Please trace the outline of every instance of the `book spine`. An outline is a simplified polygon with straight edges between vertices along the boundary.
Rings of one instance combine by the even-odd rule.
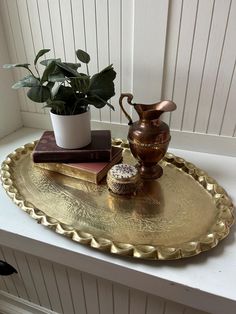
[[[36,166],[42,169],[54,172],[71,177],[77,179],[79,179],[87,181],[93,183],[98,183],[96,174],[90,173],[92,172],[87,172],[80,169],[74,169],[71,167],[64,164],[52,163],[36,163]]]
[[[47,153],[33,152],[32,157],[32,158],[35,163],[49,162],[63,162],[67,163],[74,162],[87,162],[92,161],[90,162],[103,161],[110,161],[111,159],[111,154],[110,150],[106,150],[108,151],[96,152],[92,152],[94,151],[88,152],[89,151],[83,152],[79,152],[77,155],[76,152],[71,154],[67,153],[57,153],[59,152],[51,153]]]

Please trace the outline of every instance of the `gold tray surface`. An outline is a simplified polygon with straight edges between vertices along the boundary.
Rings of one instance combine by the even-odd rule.
[[[192,256],[216,246],[220,240],[227,236],[234,219],[232,201],[223,188],[203,171],[185,160],[168,153],[160,163],[165,171],[160,180],[146,181],[140,188],[137,195],[127,196],[118,196],[108,191],[105,180],[99,185],[76,179],[42,169],[34,165],[31,158],[31,154],[36,142],[32,142],[20,147],[10,154],[2,164],[1,171],[2,184],[8,194],[17,205],[40,223],[76,241],[104,251],[146,259],[167,260]],[[136,163],[130,152],[127,142],[117,139],[113,141],[113,145],[123,147],[123,162],[131,164]]]

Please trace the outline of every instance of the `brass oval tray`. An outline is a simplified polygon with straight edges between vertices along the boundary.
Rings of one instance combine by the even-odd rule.
[[[164,174],[159,180],[147,181],[140,187],[137,195],[121,197],[113,194],[108,191],[105,180],[99,185],[68,177],[42,169],[34,165],[31,159],[31,153],[36,143],[35,141],[17,149],[6,158],[2,165],[1,173],[2,183],[7,193],[18,206],[43,225],[80,243],[85,244],[103,251],[145,259],[166,260],[177,259],[192,256],[215,247],[219,241],[226,237],[233,222],[233,205],[225,190],[213,179],[208,176],[205,172],[183,159],[167,153],[161,164],[164,170]],[[126,163],[135,164],[127,143],[121,140],[114,140],[113,145],[124,147],[123,158]]]

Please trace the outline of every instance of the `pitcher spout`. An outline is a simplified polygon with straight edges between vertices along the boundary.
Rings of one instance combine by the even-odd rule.
[[[154,120],[159,118],[163,112],[168,112],[172,111],[176,109],[176,105],[174,102],[170,101],[163,101],[156,103],[147,105],[145,104],[134,104],[134,107],[139,116],[140,119],[149,120]]]
[[[142,120],[154,120],[159,118],[163,112],[163,111],[156,110],[152,105],[139,104],[135,104],[134,107],[141,121]]]
[[[130,116],[124,108],[122,101],[123,101],[123,98],[127,98],[127,100],[128,104],[129,104],[134,107],[134,108],[138,114],[140,119],[149,120],[153,120],[158,119],[163,112],[168,112],[172,111],[176,109],[176,104],[173,102],[169,100],[163,101],[156,103],[147,105],[145,104],[140,104],[132,103],[133,95],[129,93],[123,93],[125,94],[121,94],[119,101],[119,102],[121,109],[129,121],[128,124],[132,126],[133,122]]]

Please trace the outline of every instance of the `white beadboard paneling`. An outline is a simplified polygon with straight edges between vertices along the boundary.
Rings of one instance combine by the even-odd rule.
[[[164,60],[167,22],[169,1],[147,1],[144,6],[142,1],[134,1],[134,22],[133,67],[133,86],[134,102],[143,103],[152,103],[160,100],[161,98],[163,78]],[[132,117],[134,121],[138,119],[138,114],[134,111],[132,111]]]
[[[17,48],[18,47],[14,39],[17,34],[15,34],[15,30],[18,26],[17,23],[18,19],[17,18],[13,24],[11,20],[14,20],[14,15],[12,18],[10,14],[11,10],[10,5],[15,5],[14,1],[10,3],[5,1],[0,1],[0,9],[1,19],[4,27],[1,27],[1,32],[5,31],[5,39],[1,38],[1,42],[3,41],[7,41],[7,45],[1,45],[3,50],[8,46],[7,54],[9,54],[6,61],[1,60],[2,64],[6,63],[17,63],[21,61],[26,61],[26,57],[25,54],[22,60],[18,59],[22,56],[19,54],[20,48],[22,45],[22,39],[20,36],[21,42],[19,43],[19,52]],[[14,77],[14,81],[9,82],[8,88],[9,92],[16,94],[16,91],[12,91],[11,88],[14,82],[19,80],[25,75],[26,71],[20,68],[12,70],[12,72]],[[28,110],[30,109],[27,103],[25,91],[21,89],[18,93],[20,103],[20,107]],[[1,56],[3,57],[3,53],[1,50]],[[13,15],[15,12],[13,10]]]
[[[7,293],[8,292],[18,297],[19,296],[18,293],[15,282],[14,281],[12,276],[4,276],[4,278],[3,278],[7,289]],[[6,261],[7,263],[7,261],[3,252],[2,248],[0,246],[0,260]]]
[[[55,263],[50,262],[40,258],[4,247],[0,248],[0,259],[5,260],[17,268],[20,274],[0,278],[0,288],[11,295],[1,294],[6,302],[6,298],[12,299],[11,304],[17,307],[14,312],[9,310],[9,314],[18,313],[24,313],[24,310],[37,314],[45,313],[76,314],[206,314],[206,313],[153,295],[113,282]],[[29,299],[25,289],[24,296],[20,290],[25,286],[29,289],[35,289],[35,298],[38,300],[33,300],[32,293]],[[15,285],[18,295],[13,293],[13,285]],[[18,275],[22,285],[19,285],[16,279]],[[25,271],[31,274],[29,276],[25,275]],[[0,302],[0,312],[3,308]]]
[[[56,57],[55,53],[54,44],[54,39],[52,29],[49,6],[48,5],[48,0],[39,0],[41,1],[37,1],[37,4],[40,24],[41,28],[40,32],[42,32],[41,36],[42,38],[43,48],[47,49],[51,49],[51,51],[47,53],[46,58],[54,58]]]
[[[98,294],[99,298],[100,312],[101,313],[107,314],[112,313],[114,314],[113,309],[113,300],[112,287],[112,283],[106,280],[102,279],[97,279]]]
[[[19,56],[18,61],[19,62],[21,63],[27,61],[27,63],[33,64],[33,61],[35,57],[36,51],[34,43],[33,32],[32,34],[31,20],[32,16],[30,14],[27,0],[20,0],[22,1],[17,0],[17,10],[18,8],[20,26],[22,31],[23,37],[23,42],[25,46],[26,56],[27,60],[24,61],[24,58]],[[37,109],[40,105],[33,102],[28,99],[27,98],[27,102],[29,110],[33,112],[37,112],[38,110]],[[18,41],[22,40],[21,38],[15,37],[14,40],[17,47],[18,45]],[[34,18],[38,18],[38,14],[37,16]],[[26,75],[28,74],[25,70]]]
[[[2,250],[4,254],[4,256],[7,262],[11,265],[17,270],[17,274],[15,274],[15,273],[11,276],[17,291],[19,297],[24,298],[22,299],[29,300],[27,292],[25,288],[24,281],[23,281],[19,271],[17,263],[12,250],[8,248],[4,247],[2,247]]]
[[[192,55],[192,51],[195,35],[197,16],[198,12],[198,8],[199,0],[193,0],[191,1],[184,1],[183,8],[181,24],[180,35],[178,47],[178,53],[176,69],[176,75],[175,82],[173,88],[173,99],[177,104],[178,108],[173,115],[171,114],[170,125],[171,129],[180,130],[182,126],[182,118],[184,110],[186,103],[186,96],[189,80],[189,70],[191,65]]]
[[[27,13],[29,22],[30,32],[33,46],[34,56],[36,55],[39,50],[43,48],[43,41],[40,23],[40,17],[36,0],[26,0]],[[20,4],[21,7],[21,5],[19,2],[18,5]]]
[[[62,27],[61,11],[60,6],[59,0],[50,0],[49,2],[48,0],[49,7],[49,11],[52,28],[52,35],[54,39],[55,53],[56,57],[66,61],[65,45],[64,38],[64,33]]]
[[[11,70],[2,69],[1,65],[6,63],[10,63],[9,55],[7,45],[6,37],[4,36],[1,15],[0,16],[0,43],[1,41],[0,50],[0,82],[1,80],[0,89],[1,100],[0,105],[0,138],[5,136],[14,131],[22,126],[21,115],[20,117],[19,98],[17,93],[11,90],[11,86],[13,83],[13,76]]]
[[[147,306],[147,295],[144,293],[140,291],[132,289],[131,291],[130,289],[130,299],[129,310],[129,314],[143,314],[146,312]]]
[[[28,0],[26,1],[27,5],[27,9],[32,39],[34,50],[34,57],[38,52],[39,50],[43,49],[43,38],[42,36],[40,16],[36,0]],[[36,104],[36,111],[40,113],[44,113],[45,112],[43,108],[42,104]],[[41,76],[44,66],[42,66],[39,61],[37,67],[38,69]]]
[[[41,49],[51,49],[48,53],[43,56],[44,59],[54,58],[56,57],[55,52],[54,38],[53,37],[51,20],[49,6],[48,0],[36,0],[37,9],[38,13],[38,17],[40,29],[41,37],[42,41],[42,45]],[[47,113],[47,109],[43,109],[42,106],[39,105],[40,108],[40,112],[44,112],[45,114]],[[41,74],[44,69],[43,65],[40,69]],[[40,67],[41,58],[38,63]]]
[[[100,1],[95,1],[96,9],[96,26],[97,46],[98,66],[99,70],[101,70],[107,66],[108,66],[110,58],[109,51],[109,37],[108,33],[109,29],[108,24],[108,4],[107,0],[98,0]],[[99,120],[108,121],[110,121],[110,109],[107,105],[102,109],[104,110],[99,110]]]
[[[83,1],[84,13],[85,27],[86,45],[86,49],[89,54],[90,54],[91,58],[91,59],[88,65],[89,70],[89,74],[92,75],[98,72],[99,71],[98,56],[97,46],[98,42],[97,33],[97,27],[96,4],[95,0],[85,0],[87,1]],[[93,120],[97,120],[100,121],[100,113],[98,109],[92,106],[91,107],[91,116]]]
[[[24,41],[22,34],[22,29],[19,18],[19,12],[17,4],[17,0],[11,1],[0,1],[0,5],[2,5],[1,10],[4,20],[6,34],[5,34],[8,42],[10,57],[9,63],[19,63],[27,61],[26,49]],[[25,89],[18,90],[18,95],[20,102],[20,108],[23,110],[29,110],[30,108],[28,105],[29,101],[27,98]],[[14,80],[17,81],[26,75],[27,71],[24,69],[17,68],[12,70],[14,76]],[[16,93],[16,91],[12,91],[12,93]]]
[[[25,284],[26,291],[29,298],[29,301],[40,305],[39,299],[36,288],[35,283],[33,280],[31,272],[30,268],[29,270],[28,262],[25,255],[22,252],[16,251],[14,253],[18,268],[21,274],[21,276]]]
[[[202,74],[204,70],[205,63],[207,54],[207,50],[209,39],[213,13],[214,4],[213,0],[209,1],[199,1],[198,14],[197,13],[196,27],[192,50],[191,63],[189,69],[188,85],[185,92],[184,112],[183,113],[181,126],[183,130],[189,131],[193,131],[197,109],[202,80]]]
[[[114,66],[114,68],[117,74],[115,81],[115,86],[116,94],[111,100],[111,104],[115,107],[115,111],[111,111],[111,122],[120,123],[121,116],[120,109],[118,104],[119,100],[119,96],[121,92],[121,66],[122,62],[121,55],[121,35],[122,11],[121,13],[122,5],[122,0],[115,1],[109,1],[109,34],[110,56],[110,61]]]
[[[232,81],[230,85],[231,85],[229,92],[228,98],[227,98],[225,106],[225,110],[222,119],[222,123],[220,131],[220,135],[231,136],[235,136],[235,133],[234,135],[236,124],[235,119],[231,118],[235,116],[235,109],[236,89],[236,73],[235,69],[236,61],[235,63],[233,73]]]
[[[28,301],[21,298],[19,298],[8,293],[0,291],[0,313],[3,314],[59,314],[46,308],[44,308],[40,306]]]
[[[215,2],[211,31],[207,53],[207,57],[203,75],[203,79],[202,86],[200,93],[198,112],[197,114],[195,130],[196,132],[205,133],[207,129],[209,114],[211,111],[212,97],[214,97],[215,87],[215,83],[217,79],[221,60],[222,53],[224,46],[224,40],[226,32],[230,6],[231,0],[225,0],[224,2],[218,1]]]
[[[9,292],[6,282],[6,277],[4,276],[0,276],[0,290],[4,291],[8,293],[9,293]],[[4,261],[4,259],[2,255],[1,250],[0,251],[0,260]]]
[[[152,296],[148,296],[146,308],[146,310],[145,314],[157,314],[162,313],[167,314],[164,312],[165,308],[165,301],[161,298],[156,297]]]
[[[118,284],[113,284],[112,290],[113,292],[113,300],[114,306],[113,304],[114,312],[116,314],[129,314],[130,304],[130,290],[128,287]]]
[[[59,0],[61,20],[63,39],[63,44],[65,48],[65,59],[69,62],[73,62],[76,60],[75,57],[75,47],[74,34],[72,22],[73,22],[73,18],[71,8],[71,2],[67,0]]]
[[[169,301],[167,301],[166,300],[164,309],[163,314],[186,314],[184,313],[185,311],[185,307],[183,305],[177,304],[173,302]]]
[[[14,0],[10,2],[8,1],[2,2],[3,6],[5,2],[3,10],[3,16],[7,19],[6,23],[7,27],[6,35],[8,42],[8,46],[10,51],[11,61],[10,63],[16,63],[27,62],[27,58],[25,42],[23,36],[22,26],[20,22],[20,16],[19,11],[18,4],[17,0]],[[30,100],[27,98],[25,89],[19,89],[18,94],[20,101],[20,109],[24,108],[28,110],[34,109],[34,106],[30,105]],[[26,75],[27,71],[24,69],[20,68],[12,70],[14,75],[15,81],[19,80]]]
[[[215,85],[215,92],[212,101],[212,109],[209,114],[208,121],[207,133],[212,134],[219,134],[223,115],[225,107],[227,104],[227,98],[230,91],[232,79],[233,78],[235,61],[236,51],[235,33],[236,27],[236,1],[233,1],[230,8],[229,16],[228,20],[227,31],[225,35],[224,46],[222,53],[221,61],[217,78]]]
[[[85,26],[84,7],[83,0],[71,0],[71,7],[73,23],[73,30],[74,34],[75,46],[76,50],[78,49],[87,50],[86,37],[85,30]],[[81,64],[81,66],[80,71],[86,73],[86,66],[85,64]]]
[[[170,1],[168,11],[167,29],[166,40],[164,70],[163,77],[162,92],[161,99],[168,99],[173,100],[173,96],[175,84],[176,76],[177,63],[179,50],[179,40],[180,36],[181,24],[183,9],[183,0],[178,0],[174,1]],[[166,113],[162,115],[163,121],[169,123],[171,118],[172,113]]]
[[[89,314],[100,314],[100,302],[98,292],[97,282],[96,277],[93,276],[89,274],[83,273],[82,276],[82,281],[84,290],[84,294],[86,305],[86,313]]]
[[[133,43],[134,23],[134,10],[135,0],[125,1],[123,0],[122,7],[121,36],[122,41],[121,42],[121,58],[122,62],[121,67],[121,93],[133,93],[133,47],[134,41]],[[115,105],[116,110],[120,110],[121,118],[121,123],[128,123],[127,119],[119,108],[119,104],[118,99],[114,105]],[[128,111],[132,116],[132,107],[129,105]]]
[[[69,279],[73,301],[74,309],[75,309],[75,313],[82,314],[87,314],[86,304],[85,299],[84,292],[84,288],[81,276],[81,272],[77,271],[73,269],[68,268],[67,271]]]
[[[150,103],[158,101],[161,97],[162,81],[164,62],[164,53],[165,46],[168,11],[168,5],[169,1],[164,0],[159,1],[151,0],[144,2],[141,0],[134,1],[134,35],[133,58],[133,90],[135,102],[143,103]]]
[[[53,267],[56,283],[58,290],[63,311],[63,313],[74,314],[75,314],[74,309],[71,292],[71,288],[69,283],[67,274],[66,269],[64,266],[58,264],[54,264]]]
[[[1,313],[8,314],[14,314],[18,313],[25,314],[57,314],[57,313],[24,300],[11,295],[5,292],[0,292],[0,309]],[[177,313],[185,314],[208,314],[205,312],[189,308],[184,308],[183,312],[182,313],[178,311],[178,304],[176,307],[172,307],[170,312],[162,311],[158,311],[158,308],[153,308],[153,314],[179,314]],[[101,314],[116,314],[113,312],[101,312]],[[142,314],[147,314],[147,312],[142,312]],[[76,312],[76,314],[80,314],[80,312]]]
[[[42,274],[39,262],[39,260],[33,256],[28,256],[27,259],[31,274],[32,274],[32,278],[34,282],[35,288],[36,286],[37,293],[40,303],[40,305],[47,308],[52,309],[51,307],[50,300],[48,294],[47,288]]]
[[[0,276],[0,291],[4,291],[7,292],[7,289],[3,276]]]
[[[42,272],[44,278],[45,284],[47,287],[47,289],[50,301],[51,306],[53,311],[55,311],[59,313],[63,313],[61,301],[59,293],[57,284],[55,280],[54,269],[53,271],[52,263],[51,263],[48,261],[41,259],[39,261]]]

